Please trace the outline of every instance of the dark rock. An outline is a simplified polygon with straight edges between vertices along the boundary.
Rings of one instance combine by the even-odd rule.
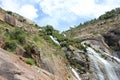
[[[110,45],[110,47],[113,51],[114,52],[119,52],[120,50],[120,29],[118,28],[114,28],[116,29],[112,29],[108,31],[108,32],[103,35],[105,39],[105,43],[106,42],[109,47]],[[118,57],[120,57],[120,53],[117,53]],[[114,54],[113,53],[113,55],[114,55]]]

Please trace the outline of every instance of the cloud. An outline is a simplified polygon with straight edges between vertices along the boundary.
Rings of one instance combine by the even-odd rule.
[[[18,11],[19,5],[20,4],[17,4],[16,0],[12,1],[13,0],[0,0],[1,4],[0,2],[0,6],[6,10],[10,10],[16,12],[14,11]]]
[[[20,9],[20,14],[32,20],[33,20],[38,17],[37,10],[33,5],[23,5]]]
[[[95,18],[98,18],[101,14],[105,13],[105,12],[115,8],[120,7],[120,0],[28,0],[0,0],[0,6],[5,9],[10,10],[11,10],[20,14],[26,17],[36,21],[39,25],[45,25],[49,24],[54,26],[56,30],[57,29],[58,29],[62,31],[68,29],[70,26],[77,25],[81,22]]]
[[[34,4],[33,0],[28,0],[30,1],[26,0],[0,0],[1,4],[0,2],[0,5],[3,9],[12,11],[17,13],[23,16],[32,20],[33,20],[38,17],[37,10],[34,6]]]
[[[99,17],[99,16],[107,11],[117,7],[120,7],[120,0],[88,0],[90,1],[86,0],[39,0],[39,5],[44,14],[47,14],[48,16],[49,17],[42,19],[45,21],[39,24],[44,24],[48,23],[53,25],[57,27],[59,29],[61,29],[61,27],[65,27],[66,26],[62,25],[63,24],[59,22],[64,21],[64,22],[68,23],[68,27],[66,29],[72,25],[75,25],[78,20],[79,20],[79,23],[77,23],[78,25],[81,21],[80,18],[84,18],[83,17],[90,19]],[[54,21],[50,21],[50,17],[53,20],[55,20],[55,24],[54,25]]]

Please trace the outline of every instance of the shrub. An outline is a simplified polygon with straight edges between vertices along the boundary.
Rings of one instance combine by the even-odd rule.
[[[35,49],[35,46],[31,44],[26,44],[24,47],[24,49],[26,50],[26,54],[25,58],[26,56],[31,57],[31,54],[35,52],[34,47]]]
[[[12,51],[15,50],[16,46],[16,42],[12,40],[10,41],[6,41],[5,44],[5,49],[8,50]]]
[[[10,11],[5,11],[9,14],[12,15],[12,12]]]
[[[48,25],[44,27],[44,29],[47,35],[52,35],[53,31],[53,27],[50,25]]]
[[[25,39],[25,37],[29,36],[28,35],[25,31],[20,28],[15,28],[14,30],[8,33],[7,34],[8,38],[9,36],[11,40],[16,40],[20,43],[23,44]]]
[[[31,58],[27,58],[26,61],[26,63],[31,65],[35,65],[35,63],[33,59]]]

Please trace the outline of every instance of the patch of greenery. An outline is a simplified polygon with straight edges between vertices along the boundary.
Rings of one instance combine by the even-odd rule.
[[[26,63],[31,65],[35,65],[35,63],[33,59],[31,58],[27,58],[25,61]]]
[[[31,55],[36,52],[35,51],[34,48],[35,50],[35,45],[30,44],[26,44],[24,47],[24,48],[26,51],[26,56],[24,57],[33,57]]]
[[[12,41],[6,41],[5,44],[5,49],[9,51],[14,51],[16,48],[16,41],[14,40],[10,40]]]
[[[12,15],[12,12],[10,11],[5,11],[9,14]]]
[[[19,19],[20,22],[26,22],[26,19]]]
[[[103,54],[101,54],[101,57],[105,59],[106,61],[107,57],[107,56]]]

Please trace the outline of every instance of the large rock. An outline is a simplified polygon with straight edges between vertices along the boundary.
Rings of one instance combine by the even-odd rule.
[[[110,30],[103,35],[105,39],[105,43],[106,42],[109,47],[110,45],[110,47],[113,51],[113,55],[118,55],[119,59],[120,57],[120,28],[118,27],[115,28]]]
[[[22,46],[18,45],[17,45],[16,49],[16,53],[19,55],[23,56],[26,51]]]
[[[12,16],[8,14],[6,14],[4,20],[5,18],[5,21],[11,25],[15,26],[16,24],[16,19]]]

